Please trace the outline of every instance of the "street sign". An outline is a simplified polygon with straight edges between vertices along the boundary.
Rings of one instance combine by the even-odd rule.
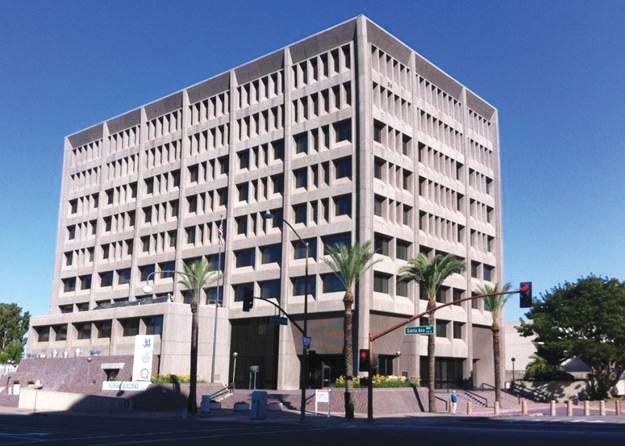
[[[405,327],[405,335],[433,335],[434,333],[434,326],[430,325],[425,325],[427,326],[409,326]]]
[[[271,317],[271,323],[274,325],[288,325],[288,319],[285,317],[283,317],[278,315],[274,315],[272,316]]]
[[[306,349],[310,349],[312,341],[312,338],[310,337],[303,337],[303,347]]]

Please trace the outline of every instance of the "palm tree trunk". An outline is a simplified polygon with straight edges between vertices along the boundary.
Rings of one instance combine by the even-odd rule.
[[[354,418],[354,404],[352,399],[353,385],[353,351],[352,334],[353,326],[352,317],[353,295],[352,290],[346,290],[343,301],[345,306],[344,323],[344,348],[345,370],[346,377],[345,382],[345,415],[346,419],[350,419]]]
[[[493,321],[492,329],[493,343],[494,367],[494,374],[495,396],[495,401],[500,401],[501,391],[501,378],[500,355],[501,352],[500,347],[500,327],[498,321]]]
[[[190,370],[190,384],[187,409],[189,413],[193,414],[197,412],[196,390],[197,386],[197,372],[198,350],[198,305],[195,296],[194,297],[191,306],[192,317],[191,332]]]
[[[436,306],[435,299],[429,299],[428,305],[429,317],[429,324],[434,327],[434,334],[429,336],[428,337],[428,374],[429,378],[428,385],[428,392],[429,412],[432,413],[436,412],[436,403],[435,382],[436,378],[435,373],[435,352],[436,330],[436,319],[435,312],[433,311]]]

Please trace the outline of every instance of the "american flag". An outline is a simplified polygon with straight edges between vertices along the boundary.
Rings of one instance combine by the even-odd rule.
[[[224,241],[223,232],[223,220],[220,220],[220,222],[218,228],[218,236],[219,244],[222,245],[223,245]]]

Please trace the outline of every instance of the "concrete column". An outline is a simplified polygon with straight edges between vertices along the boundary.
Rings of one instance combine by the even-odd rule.
[[[494,404],[494,414],[495,416],[499,416],[500,414],[500,405],[499,401],[495,401]]]
[[[283,194],[283,218],[290,222],[291,218],[290,212],[291,208],[292,170],[291,166],[293,154],[291,125],[292,121],[291,96],[293,83],[291,67],[292,63],[290,52],[287,47],[283,53],[283,68],[284,125]],[[298,353],[303,347],[295,344],[291,324],[279,327],[279,333],[277,385],[278,389],[298,389],[301,363],[298,357]],[[293,257],[291,242],[292,231],[288,228],[284,227],[282,231],[281,293],[281,304],[286,311],[290,312],[290,306],[291,287],[289,275],[289,266]],[[309,310],[312,299],[309,294]],[[315,290],[310,290],[312,294]]]
[[[600,403],[600,416],[605,416],[606,414],[606,402],[603,400],[601,400]]]
[[[472,415],[472,404],[468,401],[467,400],[466,407],[466,414],[468,415]]]
[[[373,169],[372,104],[371,61],[370,49],[368,43],[366,18],[360,15],[357,19],[356,42],[356,62],[353,66],[356,71],[356,85],[355,114],[357,125],[355,143],[356,169],[357,221],[355,239],[359,244],[373,239]],[[360,279],[356,295],[356,309],[357,345],[355,349],[368,348],[368,340],[370,329],[370,312],[373,284],[373,272],[370,268]],[[354,355],[355,362],[358,356]]]
[[[618,416],[622,415],[621,414],[621,400],[616,399],[615,402],[615,414]]]
[[[522,400],[521,403],[521,414],[523,415],[527,415],[528,413],[527,402],[526,400]]]
[[[551,399],[549,408],[550,412],[550,416],[556,416],[556,403],[553,399],[552,401]]]
[[[586,400],[585,402],[584,400],[584,416],[590,416],[590,402]]]
[[[117,355],[117,350],[118,342],[122,335],[121,330],[121,325],[116,318],[112,318],[111,321],[110,349],[110,355]]]

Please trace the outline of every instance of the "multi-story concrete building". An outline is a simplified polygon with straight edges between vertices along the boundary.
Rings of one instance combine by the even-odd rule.
[[[312,247],[309,305],[312,348],[319,357],[312,365],[312,381],[318,383],[322,372],[334,377],[342,373],[342,288],[322,259],[328,245],[373,241],[380,261],[362,277],[357,289],[355,346],[366,347],[369,331],[376,332],[426,309],[417,285],[397,281],[397,269],[419,253],[451,253],[467,261],[467,272],[450,277],[441,291],[440,302],[463,298],[483,281],[496,282],[502,277],[502,256],[498,116],[495,108],[365,17],[360,16],[287,47],[66,138],[55,267],[49,316],[32,318],[29,342],[30,353],[49,355],[93,351],[108,355],[131,354],[134,334],[156,334],[160,373],[188,373],[190,318],[189,295],[168,272],[205,257],[217,270],[219,221],[224,218],[223,305],[218,308],[215,381],[227,382],[232,375],[232,355],[238,352],[237,382],[247,385],[248,366],[260,365],[259,385],[266,387],[297,388],[302,339],[293,325],[272,325],[273,306],[258,300],[250,313],[242,312],[241,298],[249,289],[257,296],[274,298],[297,319],[302,319],[304,296],[304,251],[293,232],[262,218],[267,210],[290,221]],[[490,315],[479,301],[441,309],[437,324],[438,384],[456,384],[471,378],[475,384],[492,381]],[[381,372],[418,376],[426,353],[426,337],[406,336],[399,330],[377,342]],[[217,280],[213,280],[201,297],[199,376],[210,379]],[[153,296],[142,290],[152,272],[156,277]]]

